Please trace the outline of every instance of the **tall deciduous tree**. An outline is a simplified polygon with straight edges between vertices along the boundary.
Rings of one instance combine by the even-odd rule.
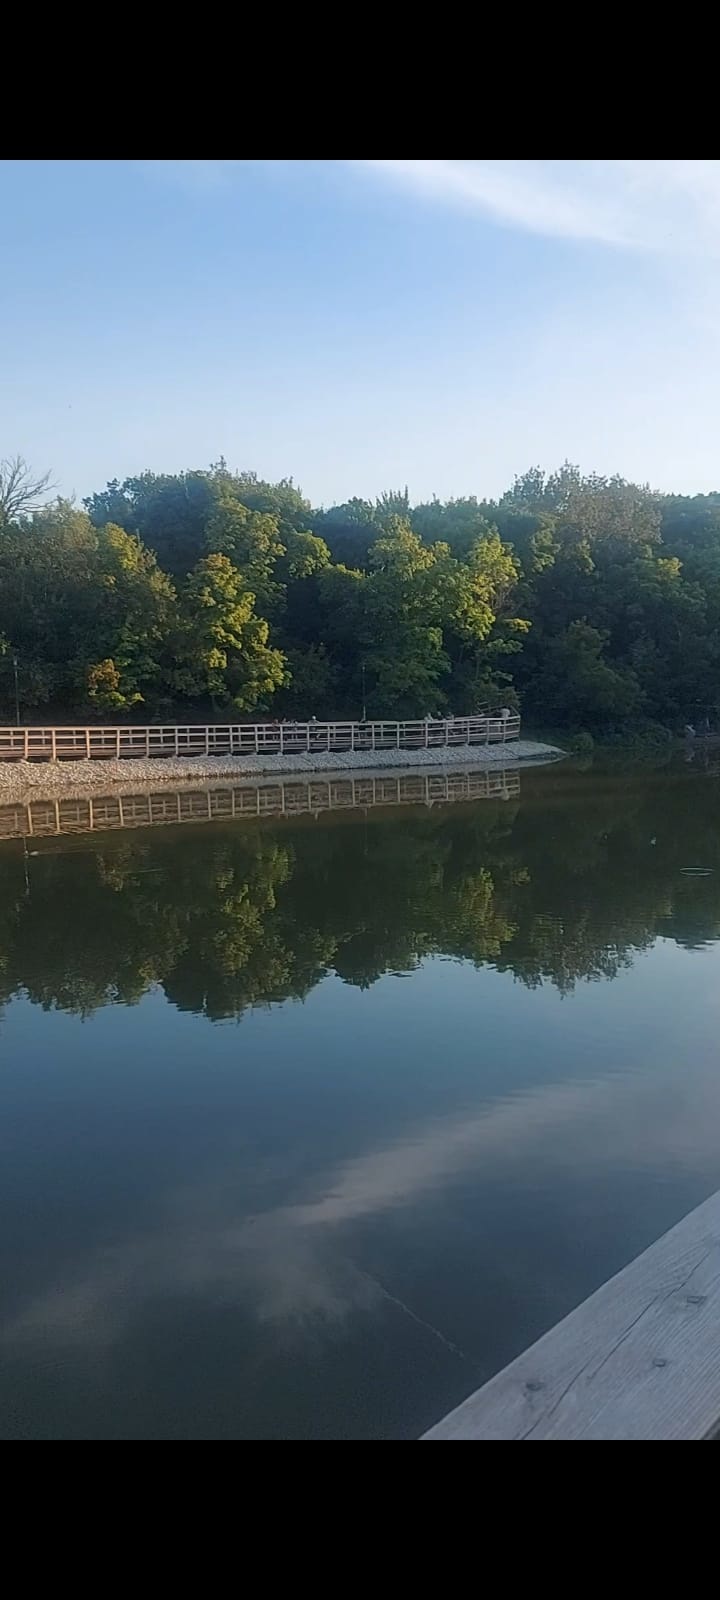
[[[269,624],[255,613],[255,596],[246,586],[242,575],[225,555],[215,553],[201,560],[189,577],[181,596],[181,618],[176,686],[181,693],[191,696],[208,695],[219,704],[232,705],[237,712],[264,708],[284,681],[285,661],[281,651],[269,646]]]
[[[52,486],[49,471],[37,477],[21,455],[0,460],[0,527],[8,525],[20,517],[29,515],[41,505]]]

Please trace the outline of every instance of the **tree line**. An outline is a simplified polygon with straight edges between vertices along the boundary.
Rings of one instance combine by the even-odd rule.
[[[68,714],[157,719],[192,715],[358,717],[469,713],[484,704],[519,703],[535,725],[606,733],[679,728],[717,715],[720,698],[720,493],[688,497],[659,494],[618,477],[587,476],[569,463],[551,474],[532,468],[497,501],[469,497],[411,505],[407,489],[316,510],[289,479],[272,484],[218,462],[207,469],[113,480],[79,506],[62,498],[48,500],[49,485],[16,458],[0,466],[0,701],[6,719]]]

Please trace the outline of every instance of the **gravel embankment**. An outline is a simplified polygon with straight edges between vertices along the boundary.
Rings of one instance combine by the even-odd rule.
[[[506,745],[440,747],[433,749],[338,752],[278,756],[204,757],[42,762],[0,762],[0,803],[41,795],[52,797],[79,792],[106,792],[117,787],[248,776],[301,775],[330,771],[337,772],[362,769],[371,772],[389,768],[409,767],[415,769],[499,766],[551,760],[563,754],[557,747],[518,739]]]

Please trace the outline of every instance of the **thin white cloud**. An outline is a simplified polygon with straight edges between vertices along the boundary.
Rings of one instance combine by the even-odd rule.
[[[720,255],[720,160],[521,161],[370,161],[359,163],[426,200],[459,206],[504,224],[543,235],[677,255]]]
[[[26,1346],[29,1339],[112,1345],[123,1337],[137,1310],[160,1296],[206,1295],[248,1308],[260,1322],[302,1328],[307,1322],[338,1323],[359,1307],[373,1312],[394,1297],[363,1270],[345,1248],[355,1223],[409,1208],[464,1172],[482,1172],[486,1181],[521,1160],[530,1172],[534,1162],[566,1163],[606,1186],[615,1172],[683,1168],[710,1179],[716,1152],[716,1131],[720,1114],[720,1082],[712,1071],[695,1073],[692,1095],[677,1095],[668,1065],[659,1061],[651,1097],[643,1077],[623,1072],[612,1078],[539,1084],[521,1096],[416,1125],[403,1134],[315,1176],[315,1197],[232,1219],[235,1162],[168,1195],[160,1223],[78,1263],[77,1275],[60,1286],[51,1284],[0,1326],[0,1347]]]
[[[720,255],[720,160],[365,160],[348,164],[367,171],[430,203],[449,205],[490,219],[502,225],[549,237],[704,260]],[[223,194],[248,167],[264,169],[267,178],[281,176],[292,182],[300,169],[345,164],[226,159],[142,161],[136,164],[149,177],[196,194]]]

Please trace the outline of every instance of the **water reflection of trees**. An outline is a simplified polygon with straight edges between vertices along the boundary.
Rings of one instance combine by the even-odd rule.
[[[440,812],[345,818],[337,822],[134,835],[48,846],[26,865],[19,844],[0,854],[0,999],[24,991],[39,1004],[85,1014],[113,1000],[133,1003],[156,984],[176,1006],[216,1019],[239,1016],[248,1006],[306,995],[327,971],[364,988],[386,971],[410,971],[426,956],[438,953],[496,966],[532,986],[547,980],[566,992],[580,979],[611,977],[661,934],[693,946],[720,934],[720,838],[717,827],[717,785],[710,779],[659,780],[650,773],[626,783],[567,773],[536,775],[520,805],[462,807]],[[708,877],[685,876],[683,868],[711,868]]]

